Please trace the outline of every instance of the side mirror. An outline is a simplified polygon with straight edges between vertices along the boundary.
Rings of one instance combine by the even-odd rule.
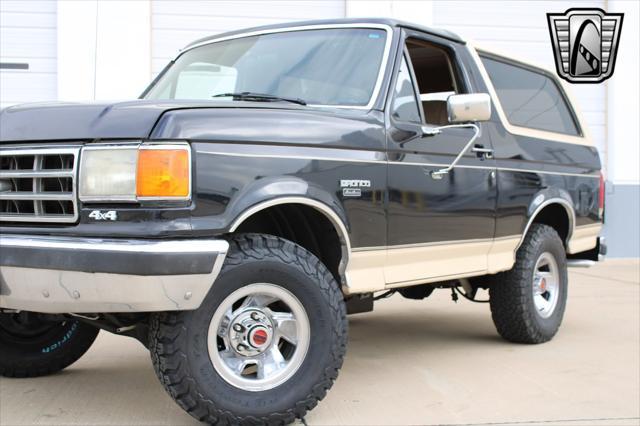
[[[489,121],[491,114],[491,97],[486,93],[478,93],[476,94],[468,94],[450,95],[447,99],[447,107],[448,119],[450,123],[465,123],[470,122]]]
[[[447,99],[447,109],[449,122],[453,124],[438,127],[422,126],[422,132],[423,136],[432,136],[440,134],[444,129],[459,128],[470,128],[474,130],[474,134],[450,165],[444,168],[430,172],[432,179],[440,179],[454,168],[462,157],[472,145],[480,133],[480,128],[472,122],[489,121],[491,114],[491,99],[489,95],[485,93],[478,94],[472,94],[450,95]],[[482,152],[490,154],[493,150],[487,149]]]

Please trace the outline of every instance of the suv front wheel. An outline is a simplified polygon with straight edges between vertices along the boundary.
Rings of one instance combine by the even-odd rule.
[[[223,270],[199,309],[192,311],[158,314],[152,320],[150,339],[152,359],[157,375],[165,388],[181,407],[198,420],[213,424],[283,424],[301,418],[323,398],[337,376],[345,354],[347,335],[346,309],[340,289],[332,275],[318,259],[303,248],[283,239],[260,234],[245,234],[232,239]]]
[[[507,340],[519,343],[541,343],[551,340],[556,333],[563,319],[567,297],[567,270],[565,249],[562,241],[555,230],[549,226],[540,224],[533,224],[516,254],[516,263],[511,270],[497,275],[489,285],[490,304],[493,321],[500,335]]]

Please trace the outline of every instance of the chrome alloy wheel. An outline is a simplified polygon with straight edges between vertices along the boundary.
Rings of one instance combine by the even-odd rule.
[[[219,305],[212,318],[208,332],[208,350],[214,368],[226,382],[238,388],[248,391],[262,391],[274,388],[292,377],[304,361],[310,342],[310,323],[303,305],[291,292],[275,284],[259,283],[245,286],[233,292]]]
[[[533,298],[535,307],[538,314],[543,318],[547,318],[552,315],[557,305],[559,299],[560,285],[560,277],[558,265],[553,255],[548,252],[544,252],[539,257],[534,268],[533,281]]]

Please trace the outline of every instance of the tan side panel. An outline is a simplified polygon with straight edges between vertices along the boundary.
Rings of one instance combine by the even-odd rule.
[[[468,242],[456,242],[428,245],[400,246],[352,252],[346,274],[350,284],[348,290],[350,294],[379,291],[384,289],[494,273],[511,269],[515,261],[515,255],[521,236],[515,235],[492,240],[484,240]],[[569,253],[575,253],[595,248],[601,229],[601,224],[576,227],[569,243]]]
[[[345,274],[349,285],[346,289],[349,294],[353,294],[377,291],[385,289],[384,267],[386,256],[386,248],[382,248],[376,250],[358,251],[352,252],[349,258],[349,262]]]
[[[492,244],[491,240],[484,240],[475,242],[443,244],[402,248],[388,248],[385,271],[385,278],[388,286],[411,282],[427,280],[434,278],[446,277],[456,274],[476,273],[481,274],[487,270],[488,254]]]
[[[515,261],[515,255],[517,247],[521,239],[521,236],[512,236],[495,239],[490,250],[488,258],[488,273],[495,273],[511,269]]]
[[[520,240],[520,236],[511,236],[494,240],[484,240],[468,242],[455,242],[429,245],[401,246],[357,251],[352,253],[346,273],[349,281],[348,294],[378,291],[388,288],[413,285],[499,272],[510,269],[515,261],[515,250]]]
[[[597,244],[597,240],[602,228],[602,224],[596,224],[592,225],[587,225],[575,227],[568,245],[568,253],[571,254],[578,253],[595,248]]]

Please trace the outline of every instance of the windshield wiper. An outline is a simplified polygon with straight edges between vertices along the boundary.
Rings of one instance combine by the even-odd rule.
[[[237,93],[224,93],[213,95],[214,98],[219,97],[231,97],[238,100],[257,101],[262,101],[271,102],[280,101],[289,102],[301,105],[307,105],[306,101],[299,98],[292,98],[282,97],[274,95],[251,92],[241,92]]]

